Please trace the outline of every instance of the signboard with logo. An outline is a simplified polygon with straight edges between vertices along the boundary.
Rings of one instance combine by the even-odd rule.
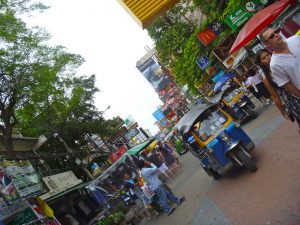
[[[207,26],[207,27],[211,29],[216,35],[220,35],[225,29],[226,28],[224,24],[217,21],[214,21]]]
[[[236,51],[229,56],[223,63],[226,68],[229,69],[233,67],[241,61],[242,61],[245,56],[246,56],[247,52],[244,48],[242,48],[237,51]]]
[[[196,60],[197,65],[203,70],[209,65],[209,60],[207,56],[205,55],[204,55],[200,57]]]
[[[251,15],[247,10],[242,7],[239,7],[239,8],[235,10],[229,15],[225,18],[225,22],[232,30],[236,30],[243,24],[251,17]]]
[[[225,26],[221,23],[217,21],[213,21],[215,22],[210,23],[205,29],[197,34],[197,38],[206,46],[212,42],[225,28]]]
[[[139,134],[139,130],[136,128],[132,129],[128,130],[128,131],[125,135],[125,137],[128,141],[131,140],[131,139]]]
[[[232,30],[236,30],[242,25],[254,14],[258,11],[263,3],[259,0],[249,0],[251,1],[247,1],[244,5],[239,6],[237,9],[232,12],[225,18],[225,22]]]
[[[222,62],[228,58],[228,55],[231,48],[235,40],[235,37],[231,35],[230,35],[219,43],[212,52],[213,52],[214,55]]]
[[[40,194],[44,192],[44,188],[41,180],[39,175],[36,173],[29,160],[16,161],[14,160],[3,160],[0,165],[0,193],[5,201],[9,201],[7,202],[18,200],[21,198],[28,198],[32,196]]]

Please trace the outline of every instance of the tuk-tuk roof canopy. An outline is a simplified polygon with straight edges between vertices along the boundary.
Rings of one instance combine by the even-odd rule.
[[[197,120],[201,117],[202,113],[206,111],[208,109],[216,105],[217,104],[210,103],[206,103],[204,104],[198,105],[193,108],[183,117],[180,120],[176,125],[175,128],[179,133],[181,135],[183,135],[189,132]]]

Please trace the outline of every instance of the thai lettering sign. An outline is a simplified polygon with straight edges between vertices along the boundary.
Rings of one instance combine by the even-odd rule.
[[[234,11],[229,15],[225,18],[225,22],[232,30],[236,30],[236,29],[247,21],[251,16],[251,15],[247,10],[242,7],[239,7],[238,9]]]
[[[240,6],[226,17],[225,19],[225,23],[233,30],[235,30],[243,24],[254,14],[258,11],[263,4],[261,1],[257,0],[251,0],[249,1],[248,1],[243,5]]]

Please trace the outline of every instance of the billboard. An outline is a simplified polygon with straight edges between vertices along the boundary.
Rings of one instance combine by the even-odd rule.
[[[165,119],[165,116],[160,108],[158,109],[152,114],[157,121],[161,121],[164,117]]]
[[[139,70],[147,80],[153,87],[157,93],[161,92],[162,91],[171,84],[172,81],[171,81],[169,77],[166,73],[166,71],[162,70],[160,65],[155,62],[156,61],[152,59],[154,58],[149,58],[149,59],[142,63],[141,65],[137,64],[137,67]]]

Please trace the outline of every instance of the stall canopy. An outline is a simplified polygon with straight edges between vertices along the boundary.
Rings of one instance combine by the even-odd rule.
[[[216,84],[214,88],[214,90],[215,92],[220,90],[225,83],[233,77],[236,75],[232,72],[229,73],[225,74],[224,76],[220,78],[218,82]]]
[[[277,2],[276,2],[268,7],[264,8],[254,15],[251,18],[244,26],[239,33],[233,45],[230,50],[229,55],[236,51],[247,44],[250,41],[256,37],[261,31],[275,20],[289,5],[294,4],[295,4],[296,0],[282,0]]]
[[[150,140],[135,146],[127,151],[128,154],[131,155],[137,155],[143,150],[149,146],[154,140],[155,139],[152,139]]]

